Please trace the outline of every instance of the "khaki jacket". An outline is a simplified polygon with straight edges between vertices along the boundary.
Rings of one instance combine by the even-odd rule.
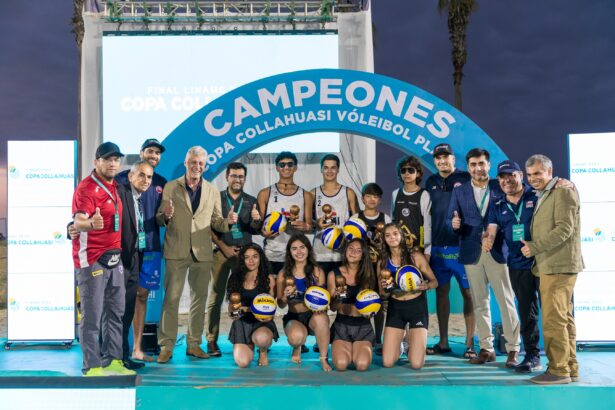
[[[164,255],[165,259],[178,260],[189,258],[191,249],[198,262],[212,262],[213,258],[211,232],[212,227],[219,232],[227,232],[229,228],[227,221],[221,214],[221,201],[219,192],[214,185],[203,179],[199,206],[194,214],[186,187],[185,175],[166,184],[164,188],[161,204],[157,211],[156,218],[160,226],[166,226],[166,231],[164,245]],[[164,210],[169,202],[172,198],[174,209],[174,216],[165,224]]]
[[[578,193],[572,189],[552,187],[546,190],[535,208],[531,226],[532,241],[528,245],[535,260],[532,271],[535,275],[561,273],[580,273],[584,267],[581,252],[580,229],[580,203]]]

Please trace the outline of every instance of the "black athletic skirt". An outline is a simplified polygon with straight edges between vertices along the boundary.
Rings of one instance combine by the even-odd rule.
[[[308,310],[308,311],[300,313],[288,312],[284,315],[282,320],[284,328],[291,320],[295,320],[303,324],[307,329],[309,335],[315,335],[309,325],[309,322],[314,312]]]
[[[233,321],[229,335],[229,341],[234,344],[252,344],[252,336],[253,332],[262,327],[265,327],[271,330],[273,334],[273,340],[277,342],[279,335],[274,321],[266,322],[262,322],[258,320],[251,314],[245,314],[240,318]]]

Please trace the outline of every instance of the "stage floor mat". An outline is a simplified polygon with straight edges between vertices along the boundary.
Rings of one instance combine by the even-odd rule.
[[[361,408],[407,408],[420,405],[426,408],[445,408],[452,406],[456,409],[495,407],[499,409],[551,409],[558,410],[589,407],[593,410],[615,408],[615,350],[596,347],[578,354],[581,370],[580,382],[562,386],[535,386],[527,380],[533,375],[519,374],[504,367],[505,356],[500,355],[495,363],[483,365],[470,365],[462,356],[464,348],[462,339],[451,339],[452,354],[428,356],[424,369],[412,370],[404,356],[394,368],[386,369],[381,366],[380,357],[374,355],[374,362],[367,372],[347,371],[326,373],[321,370],[317,353],[310,351],[302,356],[303,362],[300,366],[289,361],[291,350],[284,337],[272,346],[268,367],[258,367],[255,360],[248,369],[238,369],[232,360],[232,345],[223,337],[219,342],[224,356],[205,360],[185,356],[185,345],[179,344],[175,349],[173,359],[167,364],[148,363],[139,373],[140,384],[137,388],[137,408],[160,408],[167,406],[174,408],[262,408],[286,404],[296,408],[325,409],[353,404]],[[62,347],[14,345],[10,351],[0,350],[0,373],[1,377],[22,378],[43,377],[47,378],[80,376],[81,358],[80,347],[76,344],[67,349]],[[315,341],[311,336],[306,344],[311,348]],[[437,340],[430,338],[429,346]],[[496,400],[492,404],[484,400]],[[546,368],[546,357],[542,361]]]

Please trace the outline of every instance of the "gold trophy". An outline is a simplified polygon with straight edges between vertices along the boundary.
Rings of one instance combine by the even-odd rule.
[[[381,278],[386,281],[386,285],[382,289],[386,292],[390,292],[394,289],[393,285],[392,274],[388,269],[383,269],[380,274],[381,274]]]
[[[322,226],[323,224],[323,228],[326,228],[334,225],[333,220],[333,209],[331,205],[329,204],[324,204],[321,208],[324,215],[323,221]]]
[[[296,205],[292,205],[289,210],[289,214],[287,218],[290,222],[294,222],[294,221],[298,220],[300,211],[301,211],[300,207]]]
[[[347,287],[345,278],[341,275],[335,275],[335,280],[337,295],[342,300],[347,298]]]
[[[285,280],[285,286],[294,288],[293,292],[289,295],[288,294],[288,298],[292,298],[291,299],[295,296],[297,291],[296,286],[295,279],[291,277],[287,277]]]
[[[236,292],[230,294],[229,298],[229,302],[231,305],[231,309],[232,309],[230,314],[231,318],[237,318],[241,317],[242,313],[240,309],[241,307],[241,297],[240,293]]]
[[[372,237],[373,242],[377,243],[378,244],[382,243],[382,235],[384,228],[385,224],[382,222],[378,222],[375,226],[375,230],[373,238]]]

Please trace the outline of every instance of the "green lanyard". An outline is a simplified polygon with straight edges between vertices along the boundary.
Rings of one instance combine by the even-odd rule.
[[[106,192],[113,202],[114,204],[115,209],[114,220],[114,230],[115,232],[119,232],[120,228],[119,223],[119,207],[117,198],[113,196],[107,188],[107,187],[103,185],[101,181],[96,177],[94,173],[92,174],[91,175],[92,179],[96,182],[96,184]]]
[[[231,234],[233,239],[239,239],[243,238],[243,234],[239,228],[239,222],[236,223],[231,226]],[[228,194],[228,191],[226,191],[225,194],[227,202],[229,206],[229,211],[232,206],[233,206],[233,202]],[[240,202],[238,207],[236,211],[235,212],[239,215],[242,209],[243,205],[243,196],[241,196]]]
[[[518,211],[515,214],[515,212],[509,203],[506,200],[506,204],[508,208],[513,214],[515,217],[517,224],[520,224],[521,222],[521,216],[523,209],[524,205],[524,201],[521,201]]]
[[[487,197],[488,197],[490,190],[489,186],[487,186],[487,188],[484,194],[479,207],[479,212],[481,215],[482,217],[482,213],[485,203]]]

